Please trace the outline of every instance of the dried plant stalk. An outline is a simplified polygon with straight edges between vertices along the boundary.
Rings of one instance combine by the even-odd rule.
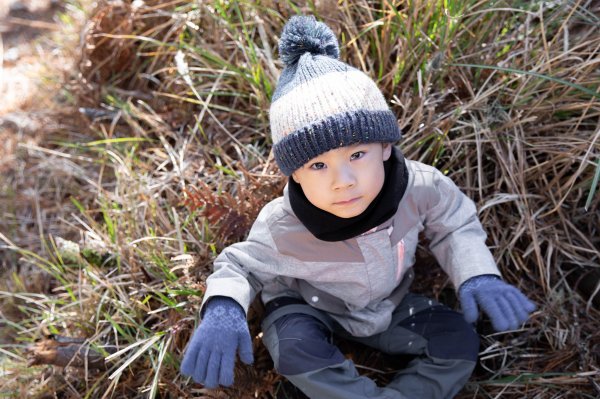
[[[101,370],[105,370],[108,368],[103,355],[91,347],[90,343],[84,339],[58,336],[44,339],[27,348],[28,356],[28,367],[36,365],[49,364],[64,367],[74,367]],[[110,353],[114,353],[117,349],[111,347],[103,349]]]

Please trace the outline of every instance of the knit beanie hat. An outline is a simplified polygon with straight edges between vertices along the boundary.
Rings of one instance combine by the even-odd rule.
[[[339,47],[336,37],[329,27],[312,16],[294,16],[285,24],[279,43],[279,54],[285,66],[278,81],[270,109],[270,123],[275,159],[282,172],[288,176],[313,158],[332,149],[359,143],[394,142],[400,139],[401,133],[395,116],[391,111],[376,84],[364,73],[339,60]]]

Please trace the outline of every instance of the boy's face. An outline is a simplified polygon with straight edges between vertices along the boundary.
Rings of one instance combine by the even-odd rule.
[[[384,183],[384,167],[383,162],[390,157],[392,149],[391,144],[372,143],[368,144],[359,144],[333,149],[312,159],[292,174],[293,180],[301,186],[306,197],[315,206],[336,216],[343,218],[350,218],[361,214],[379,193]]]

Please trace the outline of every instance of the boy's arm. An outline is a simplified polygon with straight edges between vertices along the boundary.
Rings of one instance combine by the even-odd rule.
[[[268,265],[277,264],[277,254],[270,230],[268,220],[272,215],[273,203],[270,203],[261,211],[252,227],[248,237],[245,241],[234,244],[224,249],[214,261],[213,273],[206,279],[207,287],[205,292],[201,309],[203,311],[206,304],[212,297],[219,296],[229,297],[235,300],[243,309],[246,314],[249,307],[256,295],[264,285],[277,276],[265,271]]]
[[[453,181],[439,172],[435,170],[434,185],[436,201],[425,211],[425,235],[430,241],[430,249],[457,289],[467,280],[477,275],[488,274],[501,276],[490,250],[485,243],[487,236],[478,218],[475,205],[454,183]]]
[[[264,264],[272,264],[275,260],[275,252],[268,226],[267,219],[271,213],[269,204],[261,212],[253,226],[247,240],[233,245],[224,249],[214,262],[214,271],[207,280],[207,285],[201,309],[202,321],[192,336],[187,346],[181,365],[181,372],[209,388],[213,388],[219,385],[229,386],[233,383],[235,358],[237,353],[243,362],[249,364],[253,363],[252,343],[246,319],[247,309],[257,293],[265,283],[272,279],[273,275],[265,272]]]
[[[437,203],[427,210],[425,219],[426,235],[431,241],[430,247],[441,266],[448,274],[457,289],[465,317],[470,323],[477,320],[479,306],[489,316],[496,331],[503,331],[516,328],[528,319],[530,313],[536,309],[536,305],[527,298],[519,289],[503,282],[490,250],[485,243],[486,235],[477,216],[475,204],[448,178],[437,171]]]

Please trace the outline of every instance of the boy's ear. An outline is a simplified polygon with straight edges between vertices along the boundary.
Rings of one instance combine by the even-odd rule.
[[[390,158],[392,150],[392,146],[391,143],[384,143],[383,146],[383,160],[386,161]]]
[[[296,174],[294,171],[291,176],[295,183],[299,184],[298,180],[296,176]]]

